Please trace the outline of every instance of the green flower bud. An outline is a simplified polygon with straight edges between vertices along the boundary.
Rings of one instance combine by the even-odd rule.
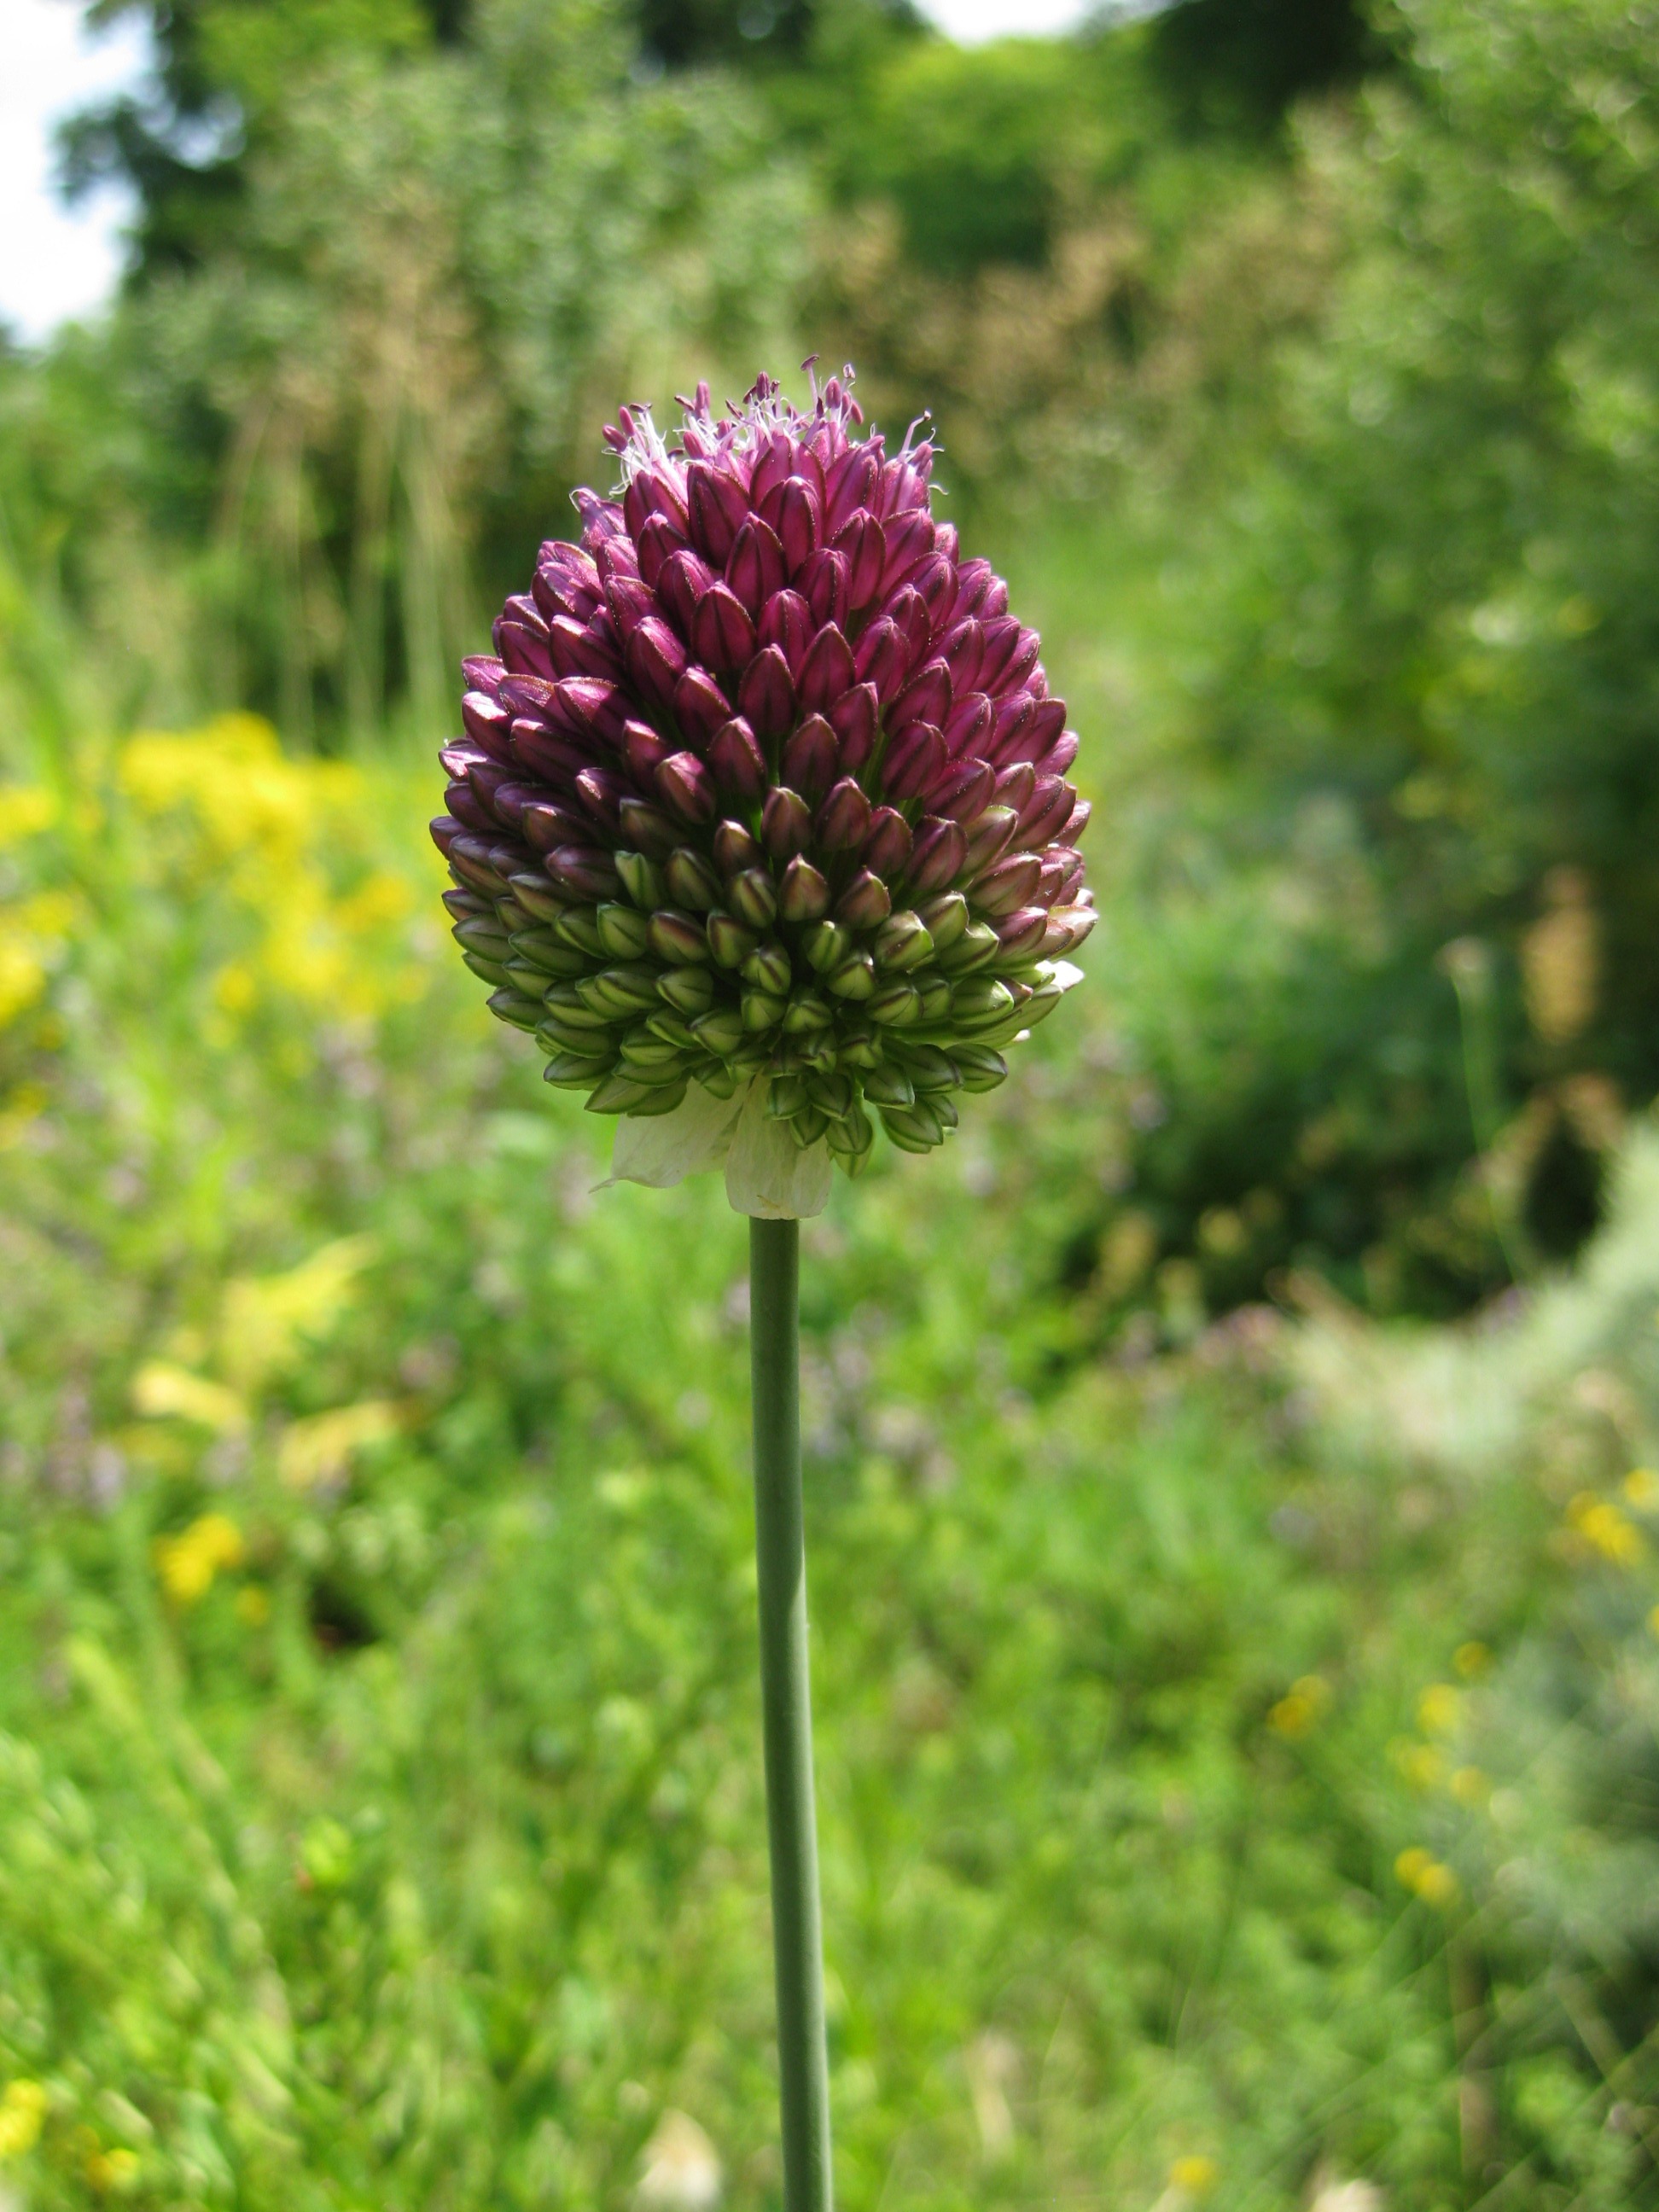
[[[759,946],[744,960],[740,972],[744,980],[758,989],[782,997],[788,992],[793,976],[792,966],[787,951],[775,941]]]
[[[575,982],[555,982],[544,992],[543,1002],[550,1018],[562,1028],[589,1031],[611,1027],[613,1017],[590,1006]]]
[[[910,982],[900,981],[889,984],[878,990],[868,1003],[867,1011],[873,1020],[886,1026],[908,1026],[920,1018],[921,1005],[920,994]]]
[[[462,953],[465,964],[480,978],[495,986],[516,988],[505,963],[487,958],[469,949]]]
[[[915,1103],[916,1093],[911,1077],[903,1068],[890,1060],[872,1069],[866,1076],[863,1087],[866,1099],[880,1107],[908,1108]]]
[[[664,908],[652,914],[647,925],[647,940],[649,950],[665,963],[689,965],[703,963],[709,954],[709,938],[704,927],[691,915]]]
[[[745,1033],[744,1024],[737,1010],[729,1006],[722,1006],[692,1021],[690,1026],[697,1042],[703,1049],[717,1058],[726,1059],[739,1049]]]
[[[530,916],[552,923],[568,907],[569,901],[559,894],[545,877],[520,872],[508,878],[516,901]]]
[[[954,1058],[934,1046],[907,1040],[896,1041],[891,1050],[911,1077],[918,1094],[929,1095],[945,1091],[959,1086],[963,1079]]]
[[[536,928],[515,932],[508,940],[514,952],[523,960],[529,962],[549,976],[568,979],[586,970],[587,959],[573,948],[560,943],[550,929]]]
[[[921,1019],[923,1024],[932,1024],[942,1021],[950,1012],[953,1002],[953,991],[951,983],[934,970],[912,978],[921,996]]]
[[[738,969],[758,943],[756,933],[727,914],[716,913],[710,915],[708,925],[708,942],[715,959],[721,967],[730,969]]]
[[[739,921],[757,931],[769,928],[777,914],[777,895],[770,877],[763,869],[755,868],[740,872],[726,889],[726,902]]]
[[[543,1010],[539,1000],[526,999],[512,990],[503,988],[494,993],[487,1001],[489,1009],[499,1018],[521,1029],[532,1031],[543,1019]]]
[[[464,955],[471,953],[502,965],[509,956],[509,940],[505,932],[496,927],[494,921],[474,918],[458,924],[452,930],[452,935],[461,946]]]
[[[811,1101],[833,1120],[840,1121],[852,1113],[856,1103],[856,1093],[851,1079],[845,1074],[831,1073],[814,1073],[808,1078],[806,1088]]]
[[[874,1129],[869,1117],[860,1107],[854,1106],[845,1116],[830,1118],[825,1133],[830,1147],[844,1165],[855,1162],[860,1164],[867,1156],[873,1143]]]
[[[878,968],[901,972],[923,964],[933,952],[933,942],[927,927],[915,911],[905,910],[891,915],[876,932],[871,948]]]
[[[946,973],[953,975],[969,972],[994,959],[1000,950],[1000,941],[988,923],[972,921],[949,947],[939,954],[939,964]]]
[[[789,1124],[790,1133],[799,1148],[804,1150],[826,1134],[830,1119],[819,1109],[809,1104],[802,1112],[793,1119]]]
[[[751,1034],[759,1034],[775,1026],[781,1021],[786,1003],[783,999],[772,994],[752,988],[743,991],[740,1002],[743,1026]]]
[[[873,960],[868,953],[860,951],[837,967],[827,978],[829,988],[843,999],[854,1000],[867,1000],[874,994],[878,981]]]
[[[969,1092],[984,1092],[994,1088],[1006,1079],[1007,1065],[999,1053],[981,1044],[969,1043],[955,1046],[952,1054],[960,1071],[963,1087]]]
[[[564,943],[597,958],[609,957],[608,952],[599,933],[596,910],[593,907],[569,907],[560,913],[553,925],[556,935]]]
[[[683,1051],[694,1052],[698,1048],[698,1042],[686,1020],[678,1014],[664,1010],[649,1017],[647,1025],[655,1036]]]
[[[844,963],[850,951],[852,941],[849,931],[825,919],[814,924],[804,933],[801,942],[805,958],[817,974],[825,975]]]
[[[619,850],[614,857],[617,872],[629,898],[636,908],[647,914],[667,903],[667,893],[661,869],[645,854]]]
[[[1017,1001],[1006,983],[993,977],[971,977],[954,986],[951,1008],[955,1017],[970,1023],[987,1021],[1012,1010]]]
[[[604,902],[598,907],[596,919],[599,937],[607,951],[617,959],[637,960],[647,950],[648,927],[646,916],[633,908],[616,902]]]
[[[804,1111],[808,1105],[809,1097],[805,1082],[797,1075],[783,1075],[775,1079],[767,1089],[766,1114],[773,1119],[787,1120]]]
[[[659,976],[657,985],[659,995],[676,1011],[689,1018],[708,1011],[714,1000],[714,982],[707,968],[701,966],[672,969]]]
[[[721,905],[725,895],[720,878],[707,859],[683,846],[672,853],[663,873],[670,896],[677,906],[706,913]]]
[[[798,1034],[818,1030],[828,1027],[833,1018],[832,1011],[822,998],[811,992],[799,991],[791,1000],[784,1017],[784,1027],[787,1033]]]

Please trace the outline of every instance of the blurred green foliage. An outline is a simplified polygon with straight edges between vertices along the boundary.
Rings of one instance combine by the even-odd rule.
[[[286,761],[261,725],[234,718],[185,736],[142,734],[9,792],[0,952],[9,1060],[0,1282],[8,1416],[0,1478],[0,2178],[28,2206],[684,2206],[777,2201],[748,1504],[743,1229],[713,1180],[670,1194],[592,1189],[603,1164],[574,1106],[549,1099],[520,1040],[488,1024],[432,915],[422,777],[383,766]],[[1033,1133],[1056,1121],[1078,1040],[1044,1036],[1025,1084],[986,1101],[959,1148],[928,1164],[890,1156],[806,1232],[805,1398],[840,2192],[848,2207],[1010,2204],[1076,2193],[1128,2204],[1295,2206],[1362,2180],[1409,2212],[1511,2190],[1534,2203],[1652,2203],[1652,1949],[1659,1157],[1650,1133],[1630,1146],[1614,1218],[1577,1281],[1479,1337],[1388,1337],[1328,1301],[1300,1326],[1251,1307],[1152,1361],[1089,1357],[1051,1259],[1065,1195]]]

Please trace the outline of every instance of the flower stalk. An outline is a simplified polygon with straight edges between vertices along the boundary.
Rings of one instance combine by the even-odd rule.
[[[799,1225],[795,1219],[750,1222],[750,1307],[753,1449],[763,1735],[772,1897],[786,2212],[831,2212],[832,2193],[828,2075],[812,1762],[805,1561],[799,1443],[798,1317]]]

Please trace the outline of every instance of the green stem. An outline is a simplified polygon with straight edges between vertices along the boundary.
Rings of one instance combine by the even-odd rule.
[[[799,1231],[797,1222],[752,1220],[750,1226],[751,1360],[761,1667],[780,2062],[785,2212],[830,2212],[832,2196],[828,2077],[811,1748],[805,1566],[799,1448],[798,1314]]]

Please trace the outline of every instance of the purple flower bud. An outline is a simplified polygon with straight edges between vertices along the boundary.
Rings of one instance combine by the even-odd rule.
[[[1029,847],[1043,848],[1067,829],[1076,802],[1076,793],[1062,777],[1055,776],[1035,777],[1031,794],[1020,812],[1017,833],[1021,842]]]
[[[761,835],[765,846],[775,860],[781,861],[805,849],[810,839],[811,823],[811,812],[805,799],[793,789],[781,785],[769,790],[763,806]]]
[[[738,687],[738,708],[763,742],[782,736],[794,716],[794,691],[787,661],[777,644],[768,645],[745,668]]]
[[[661,810],[639,799],[623,798],[618,809],[620,832],[628,847],[654,860],[664,860],[677,844],[678,834],[671,818]]]
[[[1070,844],[1074,848],[1079,844],[1086,830],[1092,811],[1091,803],[1079,799],[1076,803],[1066,826],[1066,833]]]
[[[558,848],[544,858],[544,866],[555,882],[583,900],[592,902],[618,898],[623,889],[608,853],[591,846],[574,845]]]
[[[926,557],[909,579],[909,587],[915,591],[926,609],[931,628],[936,630],[943,624],[954,598],[955,577],[950,563],[943,556],[936,552]]]
[[[671,897],[681,908],[706,913],[717,908],[722,903],[723,890],[718,875],[705,855],[681,845],[671,854],[664,867],[665,882]]]
[[[855,653],[855,671],[860,683],[869,682],[881,698],[891,697],[900,687],[908,667],[909,650],[908,640],[893,623],[884,619],[871,626],[860,640]]]
[[[836,903],[836,918],[852,930],[861,931],[875,926],[885,919],[891,908],[891,898],[887,884],[879,875],[866,867],[858,872]]]
[[[1017,817],[1012,809],[993,805],[987,809],[969,835],[963,870],[971,879],[989,866],[1006,848],[1017,830]]]
[[[893,514],[883,523],[887,553],[878,589],[881,596],[890,595],[908,578],[933,549],[935,528],[925,508],[914,508],[906,513]]]
[[[781,488],[775,513],[767,515],[776,530],[787,568],[792,574],[800,569],[817,545],[820,520],[817,495],[812,486],[800,477],[790,477]]]
[[[764,756],[747,721],[740,717],[726,720],[708,744],[708,763],[720,793],[730,803],[750,806],[760,802],[766,788],[767,766]]]
[[[615,744],[620,741],[628,716],[628,696],[619,685],[594,678],[579,678],[560,681],[556,687],[559,704],[578,728],[595,738]]]
[[[570,809],[544,800],[538,800],[525,806],[520,819],[521,832],[534,851],[545,854],[560,846],[578,843],[587,833],[587,826]]]
[[[628,641],[627,654],[629,671],[647,697],[663,708],[672,707],[677,684],[690,660],[686,647],[665,619],[653,615],[639,623]]]
[[[813,623],[805,599],[796,591],[785,589],[773,595],[764,608],[756,633],[760,647],[776,646],[784,655],[793,681],[798,677],[813,633]]]
[[[842,764],[849,774],[858,775],[872,755],[879,727],[879,702],[874,685],[861,683],[847,692],[829,708],[827,717],[839,740]]]
[[[465,683],[470,690],[479,690],[492,696],[506,672],[504,665],[498,659],[489,656],[465,656],[461,664]]]
[[[1027,691],[1020,690],[1003,696],[996,704],[992,731],[984,748],[984,756],[999,768],[1024,756],[1024,740],[1036,713],[1037,703]]]
[[[586,763],[587,756],[579,743],[557,738],[543,727],[523,720],[515,720],[511,727],[510,757],[516,769],[566,792],[573,785],[574,776]]]
[[[746,828],[737,821],[728,819],[721,821],[714,832],[712,847],[715,864],[724,876],[732,876],[743,871],[761,866],[763,861],[762,848]]]
[[[816,921],[829,911],[830,890],[823,875],[799,853],[786,866],[779,894],[779,913],[785,921],[796,923]]]
[[[647,520],[637,539],[640,574],[647,585],[655,589],[664,564],[674,554],[690,550],[685,536],[661,515],[653,515]]]
[[[907,683],[892,707],[893,721],[901,725],[915,721],[926,722],[939,726],[947,719],[951,703],[951,690],[949,673],[942,660],[931,660]]]
[[[507,668],[513,672],[521,672],[551,678],[555,673],[544,633],[538,635],[522,623],[502,618],[495,624],[494,641]]]
[[[907,876],[911,889],[919,895],[941,890],[962,875],[967,856],[967,836],[961,825],[953,820],[925,817],[917,831]]]
[[[462,720],[468,733],[481,748],[497,758],[505,758],[507,732],[512,718],[510,712],[492,696],[473,689],[464,695],[461,704]]]
[[[978,912],[994,918],[1007,915],[1024,905],[1035,892],[1042,865],[1036,854],[1014,854],[999,860],[973,880],[970,888],[971,902]]]
[[[1046,753],[1034,763],[1040,775],[1053,774],[1065,775],[1075,762],[1079,744],[1078,735],[1074,731],[1066,730]]]
[[[799,726],[784,747],[781,763],[781,772],[789,787],[815,801],[822,798],[836,777],[839,750],[833,731],[820,714],[811,714]]]
[[[699,657],[709,668],[725,670],[742,667],[753,654],[756,646],[756,627],[747,610],[723,580],[712,583],[696,608],[691,623],[692,640]]]
[[[666,809],[688,825],[694,826],[714,820],[717,809],[715,782],[704,763],[688,750],[672,755],[657,769],[656,787]]]
[[[629,774],[636,785],[647,789],[653,787],[656,769],[672,750],[649,725],[631,718],[624,726],[622,744],[623,755]]]
[[[861,854],[865,865],[886,879],[896,879],[908,862],[913,845],[912,833],[906,819],[891,806],[883,805],[875,809]]]
[[[655,595],[684,638],[691,638],[696,606],[716,580],[715,572],[696,554],[688,550],[674,553],[665,563],[656,581]]]
[[[775,532],[759,516],[750,515],[739,530],[726,564],[726,578],[732,591],[753,617],[758,617],[764,603],[786,585],[787,572],[781,547]]]
[[[705,670],[695,665],[687,669],[676,685],[673,696],[673,710],[682,730],[694,742],[707,744],[730,717],[731,708],[724,693]]]
[[[854,686],[855,673],[853,653],[839,627],[831,623],[818,629],[800,664],[797,681],[799,702],[803,713],[823,713]]]
[[[844,553],[827,549],[817,551],[805,565],[799,582],[814,623],[843,625],[848,607],[849,563]]]
[[[885,617],[899,629],[907,644],[909,667],[915,669],[927,654],[932,641],[932,625],[925,603],[918,593],[907,585],[890,599]]]
[[[748,514],[748,502],[742,488],[728,471],[715,469],[703,460],[692,460],[687,470],[688,505],[691,534],[706,556],[717,568],[723,567]]]
[[[839,530],[834,542],[835,550],[842,554],[848,564],[848,605],[854,612],[862,611],[877,597],[886,562],[886,543],[882,527],[872,514],[858,513]]]
[[[827,533],[832,538],[858,510],[868,507],[879,473],[879,462],[868,443],[851,445],[826,477],[825,525]]]
[[[833,854],[856,850],[867,835],[872,811],[869,800],[854,778],[848,775],[836,782],[829,793],[818,813],[816,828],[817,842],[822,850]]]
[[[1047,935],[1050,915],[1046,908],[1022,906],[993,921],[1004,959],[1018,962],[1036,957]]]
[[[937,727],[924,722],[915,722],[896,732],[882,764],[882,784],[889,798],[902,801],[918,798],[940,778],[947,763],[943,738]]]
[[[613,837],[620,828],[620,803],[624,797],[631,795],[628,784],[612,770],[591,766],[582,769],[574,779],[574,795],[592,818],[589,833],[595,825],[603,833]]]
[[[580,625],[562,616],[550,624],[547,641],[549,656],[556,677],[590,675],[612,681],[622,672],[611,635],[595,627]]]
[[[624,641],[641,621],[657,611],[657,598],[637,575],[614,577],[605,584],[605,603],[618,635]]]
[[[486,837],[493,836],[496,825],[491,813],[465,780],[452,782],[446,787],[445,799],[449,815],[465,826]]]
[[[983,761],[964,760],[951,763],[926,793],[927,802],[932,813],[949,817],[966,827],[975,823],[992,799],[995,780],[991,766]]]

